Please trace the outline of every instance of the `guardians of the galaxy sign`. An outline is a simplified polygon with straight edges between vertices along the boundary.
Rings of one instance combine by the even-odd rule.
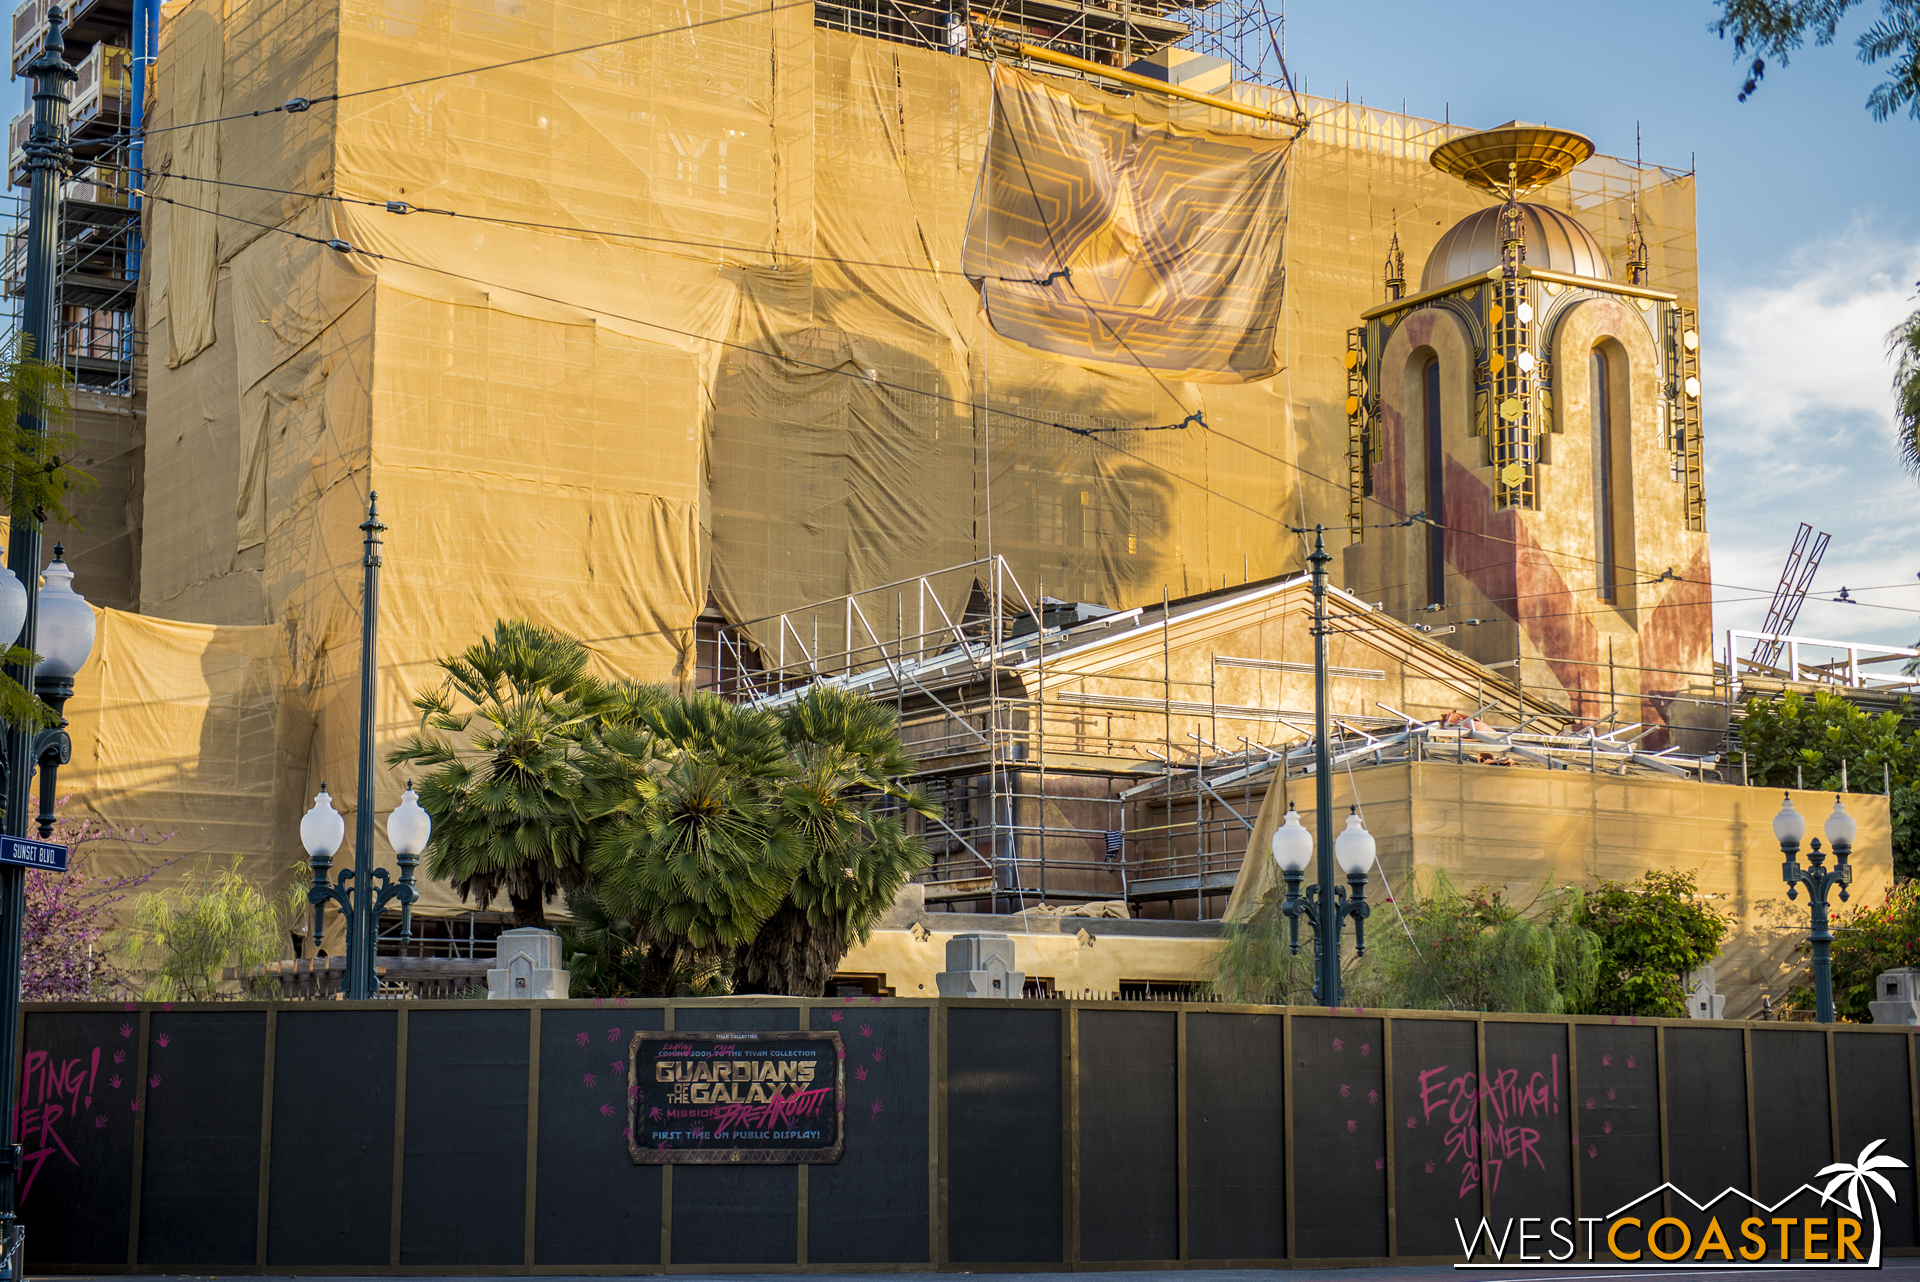
[[[838,1032],[739,1033],[636,1032],[630,1044],[628,1145],[633,1162],[642,1164],[835,1163],[841,1158],[844,1140],[844,1047]]]

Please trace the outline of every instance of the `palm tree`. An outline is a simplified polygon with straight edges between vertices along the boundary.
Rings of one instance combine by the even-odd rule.
[[[1857,1217],[1861,1214],[1861,1196],[1864,1189],[1867,1204],[1872,1216],[1873,1236],[1872,1258],[1867,1261],[1867,1267],[1877,1267],[1880,1262],[1880,1226],[1876,1204],[1868,1180],[1879,1187],[1892,1200],[1897,1202],[1897,1195],[1893,1186],[1879,1171],[1886,1169],[1906,1169],[1907,1163],[1887,1155],[1875,1155],[1874,1151],[1884,1143],[1885,1139],[1872,1142],[1863,1149],[1854,1164],[1836,1163],[1823,1168],[1817,1176],[1834,1176],[1822,1192],[1823,1199],[1842,1203]],[[1847,1188],[1844,1202],[1834,1197],[1835,1190],[1844,1184]]]
[[[511,904],[515,925],[544,927],[546,905],[556,893],[586,885],[588,852],[587,771],[605,720],[620,709],[610,688],[587,674],[588,653],[578,640],[525,620],[500,620],[491,637],[437,663],[447,678],[440,688],[414,698],[422,727],[388,755],[389,764],[409,764],[428,770],[419,787],[420,802],[435,821],[427,856],[428,875],[451,882],[463,898],[484,905],[504,890]]]
[[[914,769],[900,742],[896,714],[875,701],[830,688],[815,688],[782,711],[781,728],[795,759],[796,774],[781,791],[780,805],[786,825],[803,849],[802,863],[784,902],[742,951],[739,979],[746,990],[819,997],[848,949],[867,938],[874,921],[892,905],[902,886],[928,862],[924,843],[905,829],[902,810],[936,813],[931,801],[895,782]]]
[[[1888,334],[1889,355],[1894,359],[1896,367],[1893,383],[1896,396],[1895,421],[1902,460],[1910,472],[1920,475],[1920,311],[1916,311]]]
[[[614,694],[621,709],[609,717],[595,771],[593,813],[599,824],[590,859],[594,888],[609,913],[630,920],[647,954],[643,982],[647,995],[667,995],[680,975],[708,973],[722,957],[749,943],[782,902],[801,863],[802,847],[785,826],[779,802],[781,788],[794,773],[777,721],[771,714],[728,703],[710,694],[679,695],[656,689],[625,687]]]

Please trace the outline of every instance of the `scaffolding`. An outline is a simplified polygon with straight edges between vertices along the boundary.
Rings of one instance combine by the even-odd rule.
[[[698,636],[698,684],[729,699],[777,707],[818,684],[863,693],[894,706],[917,770],[910,782],[939,807],[935,816],[903,815],[930,848],[925,898],[959,911],[1020,912],[1040,905],[1122,901],[1130,915],[1217,918],[1235,882],[1268,787],[1276,776],[1312,773],[1312,709],[1221,701],[1221,672],[1236,668],[1311,674],[1313,666],[1256,655],[1207,654],[1201,677],[1175,675],[1173,629],[1186,613],[1274,584],[1250,584],[1125,611],[1043,597],[1020,582],[998,555],[743,623],[729,623],[710,609]],[[1718,758],[1642,749],[1653,725],[1571,734],[1525,727],[1542,721],[1539,706],[1495,678],[1472,713],[1424,723],[1382,704],[1377,715],[1338,715],[1331,747],[1335,767],[1433,759],[1715,778]],[[1083,645],[1131,632],[1141,652],[1161,651],[1148,676],[1076,667]],[[1336,667],[1333,676],[1382,680],[1384,672]],[[1405,629],[1382,616],[1379,629]]]

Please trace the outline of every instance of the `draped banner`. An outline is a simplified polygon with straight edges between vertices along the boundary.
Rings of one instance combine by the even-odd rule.
[[[1073,91],[1060,82],[1000,66],[994,69],[992,125],[967,229],[963,269],[981,288],[990,324],[1001,337],[1062,358],[1138,366],[1181,380],[1227,383],[1258,381],[1278,372],[1290,138],[1229,134],[1144,118],[1092,90]]]

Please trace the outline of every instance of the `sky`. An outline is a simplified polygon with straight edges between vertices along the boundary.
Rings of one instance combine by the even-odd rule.
[[[1758,628],[1800,521],[1834,537],[1794,630],[1797,635],[1909,647],[1920,637],[1920,539],[1915,536],[1920,481],[1901,472],[1893,441],[1891,373],[1884,335],[1920,303],[1920,120],[1875,121],[1863,104],[1882,72],[1857,62],[1851,39],[1879,7],[1869,0],[1831,47],[1804,49],[1784,68],[1772,66],[1748,103],[1736,101],[1746,62],[1708,29],[1719,8],[1708,0],[1464,4],[1447,0],[1371,0],[1366,6],[1294,0],[1287,6],[1287,61],[1313,91],[1486,128],[1516,118],[1577,128],[1607,154],[1633,158],[1637,122],[1645,161],[1683,170],[1696,166],[1708,515],[1713,564],[1716,631]],[[1843,586],[1869,604],[1834,603]]]

